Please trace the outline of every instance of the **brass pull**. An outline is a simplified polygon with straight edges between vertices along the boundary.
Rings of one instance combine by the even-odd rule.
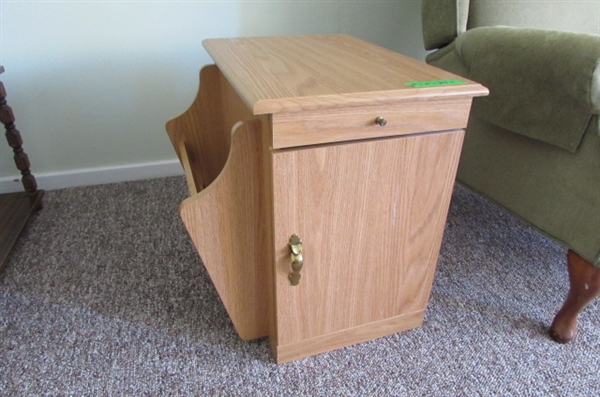
[[[386,125],[387,124],[387,120],[383,117],[382,116],[378,116],[375,120],[375,123],[382,127]]]
[[[292,286],[298,285],[301,277],[300,272],[303,266],[302,243],[298,235],[294,234],[290,237],[288,245],[290,248],[291,264],[293,272],[288,275],[288,277]]]

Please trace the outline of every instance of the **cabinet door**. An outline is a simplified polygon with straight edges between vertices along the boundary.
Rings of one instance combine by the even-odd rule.
[[[278,362],[287,361],[419,326],[427,304],[444,228],[464,132],[455,131],[272,152],[273,173],[275,273],[274,332],[272,339]],[[302,240],[303,266],[299,283],[293,287],[288,277],[292,270],[288,241],[294,233]]]

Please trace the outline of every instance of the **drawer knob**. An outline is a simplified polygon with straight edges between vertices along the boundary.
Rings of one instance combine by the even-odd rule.
[[[298,285],[301,277],[300,272],[302,268],[303,264],[302,243],[298,235],[294,234],[290,237],[288,245],[290,249],[291,263],[292,268],[293,272],[288,275],[289,279],[292,286]]]
[[[382,127],[386,125],[387,124],[387,120],[384,118],[380,116],[379,116],[375,119],[375,123]]]

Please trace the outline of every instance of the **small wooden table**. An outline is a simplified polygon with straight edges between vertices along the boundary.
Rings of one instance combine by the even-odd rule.
[[[43,190],[38,190],[35,178],[31,173],[29,159],[22,147],[23,141],[20,133],[16,128],[14,115],[6,99],[7,94],[3,84],[0,80],[0,121],[6,129],[5,135],[9,145],[13,150],[15,163],[22,175],[22,181],[24,188],[23,192],[0,194],[0,272],[2,271],[13,247],[32,214],[42,207]],[[0,65],[0,74],[4,73],[4,68]]]
[[[422,324],[437,261],[467,119],[473,97],[487,95],[487,89],[471,81],[347,35],[320,35],[205,40],[203,44],[216,64],[202,68],[199,95],[187,111],[167,123],[168,134],[186,172],[191,197],[181,203],[180,214],[240,337],[248,340],[269,335],[277,363],[281,363],[416,327]]]

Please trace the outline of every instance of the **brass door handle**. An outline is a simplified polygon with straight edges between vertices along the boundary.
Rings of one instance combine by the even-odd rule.
[[[294,234],[290,237],[288,245],[290,249],[291,266],[293,271],[288,276],[289,279],[292,286],[298,285],[301,277],[300,272],[303,266],[302,242],[298,235]]]

